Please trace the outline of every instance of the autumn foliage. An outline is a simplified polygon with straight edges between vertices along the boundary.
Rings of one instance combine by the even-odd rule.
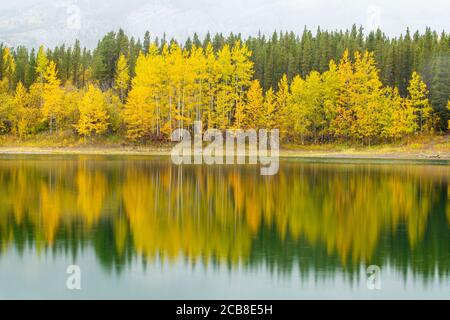
[[[228,129],[279,129],[284,142],[311,144],[334,142],[338,141],[368,145],[390,141],[418,134],[433,133],[439,120],[430,103],[428,89],[418,72],[413,72],[407,88],[409,93],[403,97],[396,87],[384,86],[380,78],[380,73],[373,52],[356,52],[352,57],[347,49],[339,62],[330,61],[328,69],[324,72],[312,71],[305,76],[297,75],[290,82],[285,74],[281,79],[277,87],[264,90],[259,80],[254,79],[255,67],[251,59],[252,53],[245,44],[238,41],[231,46],[227,44],[215,51],[210,43],[204,48],[192,45],[189,50],[175,43],[159,46],[150,44],[146,54],[141,50],[133,69],[123,53],[118,57],[115,69],[115,84],[110,88],[104,89],[99,81],[87,78],[85,85],[80,88],[69,81],[61,82],[57,65],[46,56],[45,48],[41,47],[37,55],[35,82],[27,89],[20,81],[13,89],[14,58],[6,47],[3,51],[3,79],[0,84],[0,131],[4,134],[12,134],[22,138],[47,130],[49,134],[71,130],[83,139],[111,134],[120,135],[133,142],[168,141],[173,130],[179,127],[192,130],[194,121],[202,121],[205,128]]]

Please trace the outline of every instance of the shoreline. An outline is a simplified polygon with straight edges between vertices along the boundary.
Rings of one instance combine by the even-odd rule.
[[[450,152],[419,149],[419,150],[384,149],[367,150],[348,149],[346,150],[308,150],[280,149],[280,158],[300,158],[345,159],[390,160],[450,160]],[[0,147],[0,156],[11,155],[98,155],[151,156],[171,156],[171,149],[164,147],[159,148],[155,147]]]

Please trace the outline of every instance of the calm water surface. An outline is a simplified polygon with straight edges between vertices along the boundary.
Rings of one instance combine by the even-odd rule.
[[[445,162],[438,163],[363,161],[286,160],[282,162],[279,175],[272,177],[262,177],[257,166],[173,166],[168,158],[82,156],[1,156],[0,161],[0,298],[53,298],[74,299],[97,298],[188,299],[285,299],[338,298],[377,299],[404,298],[450,298],[450,165]],[[66,267],[77,264],[82,270],[82,291],[69,291],[66,287]],[[370,264],[381,267],[381,291],[368,290],[366,269]]]

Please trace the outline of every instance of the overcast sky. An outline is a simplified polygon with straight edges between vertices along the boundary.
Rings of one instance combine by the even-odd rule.
[[[450,31],[450,1],[446,0],[285,0],[0,0],[0,41],[12,46],[20,45],[35,46],[42,44],[53,47],[64,42],[72,43],[78,37],[86,46],[93,46],[106,32],[123,28],[127,33],[141,38],[147,29],[155,37],[166,33],[168,37],[184,40],[195,32],[204,35],[207,31],[229,33],[241,33],[245,36],[255,35],[260,31],[269,35],[275,30],[302,31],[305,25],[314,30],[320,25],[324,29],[332,30],[350,28],[353,23],[361,25],[367,30],[380,26],[389,36],[398,36],[409,27],[413,30],[424,30],[427,25],[438,31]]]

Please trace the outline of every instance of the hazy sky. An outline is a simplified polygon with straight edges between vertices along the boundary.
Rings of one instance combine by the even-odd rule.
[[[41,43],[52,46],[79,38],[86,45],[93,46],[106,32],[120,28],[137,37],[142,37],[146,30],[150,30],[152,36],[160,36],[165,33],[182,41],[195,32],[204,35],[207,31],[229,33],[241,33],[245,36],[257,34],[259,30],[270,35],[275,30],[302,31],[305,25],[314,30],[319,25],[325,29],[333,30],[350,28],[353,23],[361,25],[367,30],[380,26],[388,35],[397,36],[408,28],[423,30],[427,25],[438,31],[450,31],[450,1],[446,0],[314,0],[0,0],[0,41],[15,46],[20,44],[35,46]]]

